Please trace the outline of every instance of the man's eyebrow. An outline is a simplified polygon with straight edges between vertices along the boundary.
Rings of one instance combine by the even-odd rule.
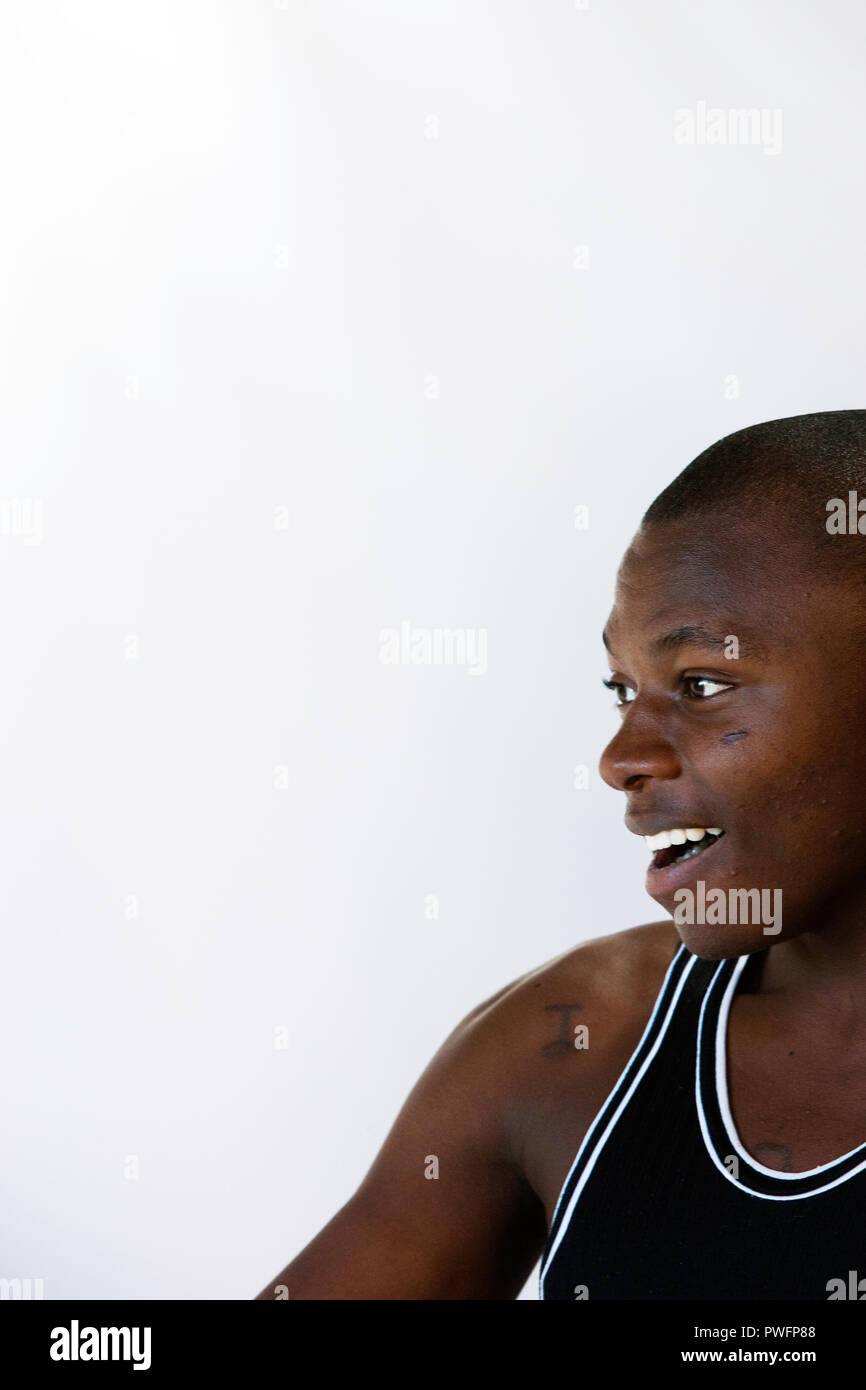
[[[736,633],[721,634],[713,631],[699,623],[679,626],[652,640],[651,647],[658,652],[672,651],[685,646],[700,647],[730,655],[731,639],[737,637],[737,654],[748,659],[766,660],[766,652],[753,640],[744,638]],[[605,629],[602,631],[602,641],[609,654],[614,655]]]
[[[657,652],[671,651],[686,646],[698,647],[729,654],[732,640],[736,639],[736,649],[738,656],[766,661],[766,654],[757,644],[735,632],[722,634],[713,631],[700,624],[689,624],[677,627],[651,641],[650,646]]]

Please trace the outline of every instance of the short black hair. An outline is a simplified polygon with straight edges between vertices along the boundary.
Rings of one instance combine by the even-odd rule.
[[[678,520],[697,512],[720,511],[745,515],[767,508],[777,508],[786,498],[796,503],[798,516],[809,531],[815,523],[826,534],[827,502],[836,496],[846,499],[849,490],[858,491],[866,498],[866,409],[821,412],[792,416],[757,424],[727,435],[696,457],[654,500],[643,516],[642,525]]]

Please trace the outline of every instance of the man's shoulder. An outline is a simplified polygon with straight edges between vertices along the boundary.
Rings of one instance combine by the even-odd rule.
[[[576,987],[595,1003],[628,1008],[630,1001],[638,1005],[648,993],[656,995],[681,942],[672,920],[667,919],[588,939],[521,975],[477,1006],[464,1020],[465,1024],[479,1023],[519,1012],[528,1002],[537,1007],[538,997],[559,996]]]
[[[657,973],[659,985],[682,942],[672,920],[668,918],[588,939],[531,972],[527,979],[534,977],[541,982],[557,985],[564,981],[579,978],[602,995],[612,993],[619,995],[623,989],[646,986]]]
[[[667,919],[588,939],[519,976],[473,1009],[461,1022],[457,1031],[465,1043],[475,1042],[480,1050],[494,1049],[516,1062],[540,1053],[555,1042],[556,1027],[598,1024],[606,1037],[629,1033],[644,1025],[681,942],[672,920]]]

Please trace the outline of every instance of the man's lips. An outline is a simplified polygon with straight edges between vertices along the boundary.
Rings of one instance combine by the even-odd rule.
[[[636,814],[627,813],[624,819],[626,827],[631,833],[644,837],[651,836],[680,827],[684,829],[691,827],[713,828],[719,826],[719,820],[713,817],[718,813],[695,813],[691,811],[663,810]]]
[[[647,873],[646,890],[656,894],[687,883],[696,877],[695,860],[704,860],[709,854],[714,860],[717,856],[716,847],[724,835],[724,829],[713,822],[717,813],[711,813],[709,817],[701,813],[655,809],[647,809],[638,815],[626,815],[626,825],[631,832],[643,836],[652,857]]]
[[[669,892],[694,882],[708,870],[712,873],[719,867],[718,862],[725,850],[725,836],[723,831],[718,837],[705,836],[702,842],[688,846],[687,857],[673,857],[671,849],[656,851],[647,869],[646,880],[647,891],[653,896]]]

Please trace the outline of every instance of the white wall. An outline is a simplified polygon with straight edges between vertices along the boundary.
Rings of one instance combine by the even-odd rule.
[[[851,3],[529,0],[349,3],[242,0],[45,0],[0,11],[3,357],[0,571],[3,891],[3,1277],[43,1277],[46,1297],[252,1298],[357,1186],[413,1081],[456,1021],[499,986],[585,937],[658,916],[642,888],[645,851],[621,826],[622,806],[594,769],[616,724],[599,637],[619,556],[648,501],[698,451],[736,427],[788,414],[863,405],[863,87],[859,66],[866,16]],[[380,664],[379,632],[400,624],[486,629],[488,670]],[[782,111],[782,146],[678,144],[674,111],[700,104]],[[587,791],[572,786],[577,763],[592,768]],[[576,505],[589,505],[589,529],[574,529]]]

